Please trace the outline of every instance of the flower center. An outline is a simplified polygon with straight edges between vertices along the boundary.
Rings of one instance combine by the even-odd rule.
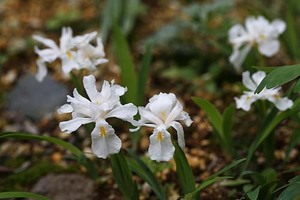
[[[157,141],[160,142],[164,140],[164,136],[162,132],[160,130],[157,134]]]
[[[167,118],[167,114],[164,112],[160,112],[160,118],[165,122]]]
[[[106,137],[107,133],[106,129],[104,128],[106,127],[100,127],[100,134],[99,132],[100,137]]]
[[[67,51],[66,53],[68,58],[71,59],[73,58],[71,51]]]

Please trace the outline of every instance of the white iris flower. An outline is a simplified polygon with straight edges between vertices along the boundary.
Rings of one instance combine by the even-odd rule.
[[[106,120],[108,118],[114,117],[131,122],[133,121],[133,117],[137,112],[136,106],[131,103],[123,105],[120,102],[120,98],[127,90],[127,89],[118,85],[114,85],[113,81],[110,83],[104,80],[101,92],[97,92],[95,77],[91,75],[83,77],[83,81],[84,87],[89,98],[88,100],[82,96],[74,88],[73,97],[69,96],[67,100],[69,103],[62,106],[58,111],[60,113],[72,113],[72,119],[68,121],[60,122],[60,129],[69,133],[76,131],[80,126],[91,122],[95,122],[95,127],[92,132],[92,150],[95,155],[100,158],[107,158],[108,155],[118,153],[121,148],[121,140],[115,133],[114,129],[110,126]]]
[[[153,133],[150,137],[150,144],[148,152],[149,155],[152,160],[161,161],[169,161],[173,156],[175,149],[172,142],[172,135],[168,132],[168,128],[172,127],[176,130],[177,134],[178,143],[181,148],[185,147],[184,133],[182,125],[177,121],[183,121],[187,126],[191,125],[192,121],[187,113],[184,111],[182,106],[173,93],[165,94],[167,93],[161,93],[156,95],[149,99],[149,103],[144,107],[139,107],[139,112],[141,119],[133,124],[139,127],[144,126],[153,127],[154,129]]]
[[[263,80],[266,75],[266,73],[262,71],[259,71],[255,73],[250,77],[250,73],[247,71],[242,74],[243,80],[242,79],[244,86],[250,91],[245,91],[243,95],[239,98],[235,97],[237,108],[240,108],[246,111],[249,111],[252,103],[258,100],[267,100],[273,103],[279,110],[283,111],[292,107],[293,103],[291,100],[286,97],[280,97],[280,87],[270,89],[264,88],[260,93],[256,94],[254,92],[259,84]]]
[[[50,63],[57,59],[60,59],[62,63],[62,70],[65,76],[68,76],[72,69],[79,69],[86,68],[91,70],[95,69],[96,65],[101,64],[107,62],[107,59],[104,58],[105,54],[103,49],[103,45],[100,38],[97,38],[97,46],[95,47],[89,43],[96,38],[98,32],[94,32],[79,36],[73,37],[73,30],[69,27],[63,27],[59,46],[52,40],[36,35],[33,36],[33,38],[44,45],[48,47],[48,48],[42,50],[35,46],[35,51],[39,57],[37,61],[38,69],[36,76],[37,80],[42,81],[47,73],[46,63]]]
[[[245,27],[239,24],[238,24],[229,29],[229,41],[233,46],[233,52],[230,57],[229,60],[234,66],[237,70],[240,70],[241,65],[254,44],[258,46],[258,50],[261,54],[265,56],[270,57],[276,54],[279,50],[280,44],[278,40],[279,35],[283,33],[286,28],[285,22],[279,19],[274,19],[271,23],[262,16],[256,17],[258,18],[252,17],[248,17],[245,23]]]

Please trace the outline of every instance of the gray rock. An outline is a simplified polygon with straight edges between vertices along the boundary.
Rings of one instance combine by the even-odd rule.
[[[43,195],[48,197],[52,200],[92,200],[97,199],[96,184],[90,179],[78,174],[49,174],[38,181],[34,186],[31,192]]]
[[[68,89],[63,85],[59,83],[47,76],[42,82],[38,82],[33,75],[25,75],[19,79],[15,87],[8,95],[7,99],[8,103],[8,109],[11,111],[19,112],[35,120],[39,120],[40,119],[47,114],[56,111],[57,108],[66,102],[66,97],[68,93]]]

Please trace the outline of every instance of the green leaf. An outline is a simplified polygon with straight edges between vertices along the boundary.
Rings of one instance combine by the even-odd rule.
[[[146,51],[143,57],[139,72],[138,79],[137,93],[138,105],[143,105],[144,103],[144,99],[147,82],[149,75],[151,59],[152,59],[151,52],[151,46],[149,45],[146,47]]]
[[[0,195],[0,199],[18,198],[31,198],[39,200],[50,200],[49,198],[44,196],[28,192],[1,192]]]
[[[86,167],[91,178],[95,179],[98,178],[98,174],[95,166],[93,162],[84,155],[82,151],[75,146],[69,143],[59,139],[47,136],[35,135],[29,133],[25,133],[17,132],[19,133],[13,132],[4,132],[0,133],[0,139],[3,138],[13,138],[17,139],[36,140],[45,141],[53,143],[62,147],[68,150],[77,158],[78,162]]]
[[[246,160],[246,158],[242,158],[244,159],[240,159],[228,165],[217,172],[213,174],[207,178],[199,185],[198,185],[196,189],[187,195],[190,197],[196,196],[202,190],[208,186],[218,181],[223,180],[229,177],[217,177],[221,174],[238,165]]]
[[[263,71],[269,73],[274,70],[278,68],[279,67],[264,67],[258,66],[254,66],[252,67],[259,71]]]
[[[176,165],[176,172],[183,194],[187,194],[193,192],[195,189],[195,180],[191,169],[184,153],[177,143],[178,142],[174,142],[175,150],[174,158]]]
[[[106,43],[108,36],[113,24],[113,19],[117,20],[120,18],[122,10],[122,5],[123,5],[121,0],[111,0],[107,1],[102,13],[101,28],[101,36],[103,43]]]
[[[128,90],[125,94],[124,97],[125,101],[129,103],[130,102],[136,104],[137,102],[137,79],[135,69],[132,58],[127,41],[120,28],[115,22],[113,27],[114,43],[114,47],[119,65],[121,69],[121,74],[122,84],[123,86],[127,86]]]
[[[295,84],[293,90],[294,93],[296,93],[300,92],[300,79],[298,79]]]
[[[279,67],[268,74],[261,82],[258,86],[255,92],[256,93],[258,93],[262,91],[265,87],[268,88],[273,88],[284,84],[296,78],[300,75],[300,66],[299,64],[297,65],[291,65],[287,66]]]
[[[235,110],[235,105],[230,105],[232,106],[227,107],[224,112],[223,115],[223,127],[224,137],[224,141],[226,145],[225,145],[227,152],[231,154],[231,155],[234,154],[233,143],[232,129],[233,125],[233,118]]]
[[[223,121],[222,116],[219,111],[215,108],[215,106],[208,101],[202,98],[196,97],[192,97],[192,99],[200,108],[204,110],[210,122],[216,130],[222,140],[224,140],[223,125]]]
[[[260,186],[258,187],[252,191],[247,193],[248,198],[251,200],[257,200],[258,198],[261,187]]]
[[[138,200],[139,198],[136,182],[135,184],[132,179],[132,174],[130,170],[127,162],[121,150],[119,153],[111,155],[110,158],[111,162],[111,166],[114,178],[119,188],[123,195],[124,199],[129,200]]]
[[[127,161],[130,169],[137,174],[139,174],[137,175],[148,183],[158,199],[163,200],[167,199],[164,191],[157,180],[155,176],[147,165],[137,156],[132,152],[129,152],[130,156],[134,159],[127,158]]]
[[[247,162],[245,164],[244,169],[247,167],[253,156],[256,150],[261,144],[269,135],[274,129],[278,124],[287,118],[298,112],[299,112],[300,106],[300,101],[299,99],[295,101],[293,107],[287,111],[281,112],[278,114],[272,119],[264,120],[266,121],[266,125],[258,135],[255,140],[252,144],[248,152],[247,158]]]
[[[296,176],[296,177],[292,179],[289,181],[289,185],[279,196],[277,200],[299,200],[300,198],[300,176]]]

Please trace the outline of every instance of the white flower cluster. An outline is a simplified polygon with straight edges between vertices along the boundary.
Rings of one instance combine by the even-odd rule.
[[[42,81],[47,74],[46,63],[50,63],[56,60],[56,59],[60,59],[62,64],[62,70],[64,75],[68,76],[70,72],[74,69],[79,69],[86,68],[90,70],[94,70],[98,64],[106,63],[107,59],[104,58],[105,56],[101,39],[97,36],[97,32],[94,32],[83,35],[73,37],[73,30],[69,27],[64,27],[62,30],[62,34],[60,40],[59,47],[53,40],[42,37],[43,36],[35,35],[32,37],[37,41],[48,47],[48,48],[42,50],[35,46],[35,51],[39,57],[37,60],[38,70],[36,77],[38,81]],[[90,42],[96,38],[97,45],[93,46]]]
[[[250,77],[250,73],[247,71],[242,74],[243,78],[243,82],[244,86],[250,91],[245,91],[243,95],[239,98],[234,97],[237,105],[237,108],[240,108],[246,111],[249,111],[252,103],[258,100],[267,100],[273,103],[279,110],[283,111],[292,107],[293,103],[291,100],[286,97],[282,98],[280,95],[280,87],[269,89],[265,88],[258,94],[254,93],[256,89],[260,83],[264,78],[266,75],[266,73],[262,71],[259,71],[255,73]]]
[[[163,161],[169,161],[173,156],[175,148],[172,143],[171,136],[167,129],[173,127],[177,132],[178,143],[181,148],[185,147],[183,127],[178,121],[183,121],[188,127],[192,122],[187,113],[183,111],[183,107],[172,93],[168,94],[161,93],[151,98],[149,104],[145,107],[139,107],[139,113],[142,118],[138,121],[133,120],[133,116],[137,114],[137,107],[131,103],[123,105],[120,102],[120,97],[126,92],[126,88],[114,84],[114,81],[110,84],[106,81],[103,82],[101,93],[97,91],[94,76],[90,75],[83,78],[84,87],[90,100],[83,97],[74,88],[73,97],[68,96],[68,104],[63,105],[58,111],[60,113],[72,113],[72,120],[60,122],[60,129],[69,133],[76,131],[81,125],[93,122],[95,123],[95,127],[92,132],[92,150],[95,155],[100,158],[106,158],[110,155],[119,152],[121,148],[121,140],[115,133],[114,129],[108,123],[106,119],[113,117],[127,121],[138,127],[145,126],[153,127],[154,131],[150,138],[149,155],[152,160]]]
[[[262,16],[256,17],[248,17],[245,23],[245,27],[239,24],[233,26],[229,31],[229,41],[233,46],[233,52],[230,57],[229,60],[238,71],[241,71],[241,66],[247,55],[253,46],[257,46],[260,53],[265,56],[270,57],[276,54],[279,50],[280,44],[278,40],[279,35],[283,33],[286,28],[285,22],[279,19],[274,19],[271,23]],[[282,98],[280,94],[280,87],[276,88],[269,89],[263,88],[265,89],[258,94],[254,93],[256,89],[266,75],[265,72],[259,71],[255,73],[250,77],[250,72],[246,71],[242,75],[244,86],[250,91],[245,91],[243,95],[239,98],[235,97],[237,108],[240,108],[246,111],[249,111],[252,103],[258,100],[267,100],[273,103],[279,110],[283,111],[292,107],[293,103],[291,100],[286,97]]]
[[[237,70],[240,70],[241,66],[247,55],[253,46],[256,45],[258,46],[258,50],[261,54],[265,56],[270,57],[276,54],[279,50],[280,44],[278,40],[279,35],[283,33],[286,28],[285,22],[279,19],[273,20],[271,23],[262,16],[256,17],[258,18],[252,17],[248,17],[245,23],[245,27],[239,24],[233,26],[229,31],[229,41],[233,46],[233,52],[230,57],[229,60],[234,66]]]

